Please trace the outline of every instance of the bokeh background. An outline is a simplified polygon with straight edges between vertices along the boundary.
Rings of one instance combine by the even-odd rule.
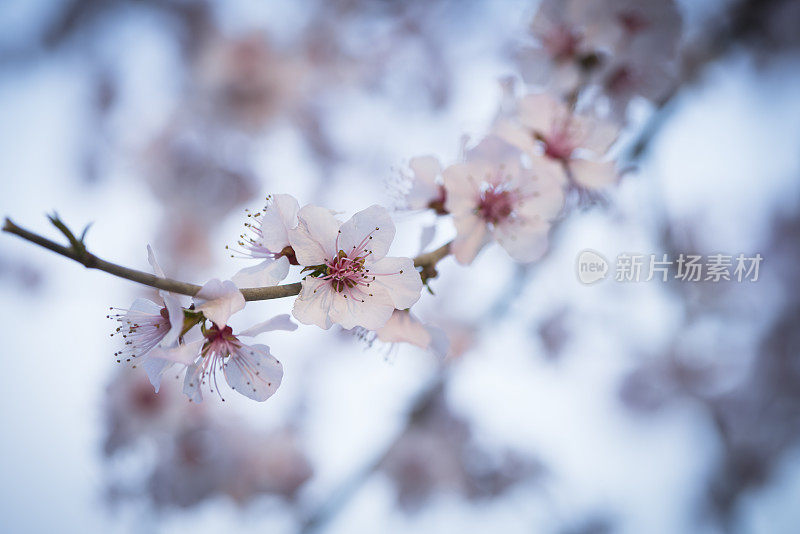
[[[548,256],[531,266],[516,265],[497,247],[488,248],[468,269],[448,258],[415,312],[449,334],[451,350],[445,359],[410,346],[388,346],[342,331],[304,327],[266,340],[286,368],[281,390],[264,404],[237,397],[191,406],[171,379],[156,397],[144,374],[117,366],[109,311],[151,291],[82,267],[5,234],[0,237],[0,316],[4,385],[0,407],[0,531],[5,532],[486,532],[580,534],[623,533],[795,533],[800,531],[800,265],[800,1],[681,0],[680,73],[657,99],[634,101],[617,151],[626,171],[619,185],[557,224]],[[244,0],[7,0],[0,4],[0,211],[24,226],[55,236],[44,215],[54,210],[76,229],[92,221],[86,244],[104,258],[147,271],[145,245],[151,242],[168,274],[191,282],[229,276],[247,263],[224,250],[241,233],[245,208],[258,209],[267,193],[282,193],[348,213],[377,202],[391,207],[409,157],[433,153],[446,163],[456,160],[463,137],[481,138],[512,89],[521,85],[517,52],[526,46],[536,1]],[[757,283],[579,283],[574,273],[576,255],[588,247],[612,259],[623,252],[763,255]],[[398,211],[396,253],[414,256],[430,216]],[[291,298],[250,304],[241,315],[242,325],[291,310]],[[453,238],[452,226],[438,223],[434,246]]]

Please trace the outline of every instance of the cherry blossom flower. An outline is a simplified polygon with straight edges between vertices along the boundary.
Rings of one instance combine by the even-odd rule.
[[[282,365],[270,353],[267,345],[249,345],[242,342],[239,337],[254,337],[267,331],[280,330],[292,331],[298,327],[285,315],[280,315],[235,334],[227,322],[233,314],[244,308],[245,300],[237,286],[230,280],[223,281],[212,279],[204,285],[194,298],[195,310],[213,323],[210,327],[201,329],[202,335],[199,339],[167,349],[163,348],[154,350],[154,356],[165,362],[159,373],[176,363],[186,366],[184,393],[194,402],[202,402],[201,386],[207,384],[220,395],[218,372],[222,373],[225,380],[232,389],[254,400],[263,401],[270,397],[277,389],[283,376]]]
[[[446,194],[441,177],[442,170],[439,161],[433,156],[422,156],[410,159],[409,166],[412,172],[410,190],[405,194],[406,208],[412,210],[432,209],[439,215],[447,214],[444,208]]]
[[[622,122],[626,120],[628,107],[631,101],[637,97],[643,98],[652,102],[658,102],[672,89],[672,83],[677,75],[677,69],[674,62],[643,56],[638,53],[619,53],[599,71],[597,78],[602,90],[599,100],[606,103],[608,115],[616,121]]]
[[[487,138],[470,153],[466,162],[454,164],[444,170],[444,180],[447,191],[446,209],[453,214],[457,235],[452,245],[453,254],[459,263],[470,264],[484,246],[494,239],[517,261],[528,262],[538,259],[546,249],[550,220],[562,209],[563,195],[557,166],[541,158],[533,158],[531,168],[521,167],[519,152],[496,138]],[[490,147],[497,147],[505,153],[502,157],[490,157]]]
[[[656,60],[675,56],[682,29],[681,16],[674,0],[593,0],[589,2],[583,1],[580,9],[573,9],[572,17],[587,29],[587,37],[608,45],[613,56],[625,51],[637,53],[641,56]]]
[[[184,325],[184,311],[178,297],[166,291],[159,291],[161,304],[142,298],[136,299],[128,310],[119,310],[123,313],[108,316],[121,323],[112,335],[120,335],[124,340],[124,347],[114,354],[118,362],[133,367],[140,365],[144,367],[153,386],[158,391],[162,362],[152,356],[153,350],[160,346],[169,347],[176,345]],[[165,274],[156,260],[152,248],[148,245],[148,260],[156,275],[163,278]]]
[[[264,401],[273,395],[281,383],[283,372],[282,364],[271,354],[268,346],[262,344],[250,345],[243,343],[240,338],[245,337],[254,337],[264,332],[278,330],[293,331],[298,326],[291,322],[288,315],[280,315],[234,335],[231,327],[214,324],[203,332],[203,339],[188,346],[189,353],[199,351],[199,356],[188,366],[184,382],[184,392],[192,402],[202,402],[201,386],[208,384],[212,393],[216,390],[224,402],[219,389],[219,375],[220,371],[231,389],[247,397],[257,401]]]
[[[376,332],[376,338],[380,341],[387,343],[408,343],[416,346],[424,350],[430,350],[435,354],[444,358],[448,352],[449,344],[446,334],[440,329],[423,323],[408,310],[395,310],[387,323]]]
[[[289,232],[289,238],[299,263],[312,272],[302,280],[302,289],[294,304],[293,315],[302,323],[315,325],[328,330],[335,322],[347,330],[359,326],[375,331],[386,323],[394,310],[408,308],[420,298],[422,281],[410,258],[386,256],[395,234],[395,227],[386,208],[374,205],[359,212],[342,225],[329,209],[308,205],[299,211],[299,227]]]
[[[536,46],[522,48],[517,58],[523,79],[527,83],[535,86],[546,87],[556,92],[573,90],[578,84],[583,70],[587,69],[588,61],[595,55],[596,45],[592,40],[587,38],[587,31],[583,18],[574,16],[581,8],[583,3],[570,0],[542,0],[530,27],[530,31],[537,41]]]
[[[288,231],[296,227],[299,205],[296,199],[290,195],[276,194],[267,197],[267,203],[263,210],[247,216],[253,221],[245,224],[246,232],[240,236],[239,244],[242,248],[241,254],[248,258],[263,259],[260,264],[240,270],[231,280],[239,287],[259,287],[275,285],[285,278],[288,273],[290,264],[297,265],[295,255],[289,243]]]
[[[206,41],[197,62],[197,82],[204,94],[204,101],[212,104],[214,112],[220,117],[247,130],[258,130],[266,126],[279,115],[288,114],[299,111],[313,86],[313,66],[304,54],[284,54],[277,50],[262,33],[251,33],[232,38],[215,35]]]
[[[614,182],[618,177],[614,161],[601,160],[617,138],[619,130],[616,125],[591,117],[572,113],[565,104],[546,94],[530,94],[519,100],[516,120],[504,120],[499,122],[496,128],[497,135],[533,156],[542,156],[561,165],[564,179],[579,187],[587,189],[597,189]]]
[[[652,0],[645,2],[638,0],[601,0],[587,4],[578,16],[585,21],[592,21],[590,28],[602,28],[605,39],[613,51],[604,60],[593,81],[601,87],[602,95],[608,104],[611,116],[618,120],[625,120],[629,102],[635,97],[642,97],[651,101],[658,101],[670,90],[677,73],[676,61],[682,26],[681,16],[673,0]]]

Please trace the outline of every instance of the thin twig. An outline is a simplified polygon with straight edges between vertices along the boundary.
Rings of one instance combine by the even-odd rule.
[[[149,273],[121,266],[102,259],[87,251],[77,250],[73,247],[66,247],[40,235],[23,228],[6,218],[2,230],[12,234],[77,262],[90,269],[96,269],[137,283],[183,295],[194,296],[201,289],[199,285],[166,278],[162,278]],[[299,294],[301,289],[301,283],[295,283],[272,286],[251,288],[244,288],[240,290],[247,301],[260,301],[293,296]],[[449,243],[433,251],[422,255],[414,259],[415,266],[425,269],[433,268],[438,262],[449,254],[450,246]]]

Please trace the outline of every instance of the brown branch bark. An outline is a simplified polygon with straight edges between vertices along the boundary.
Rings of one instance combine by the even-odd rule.
[[[62,245],[17,225],[7,217],[2,230],[77,262],[87,268],[100,270],[115,276],[141,284],[183,295],[194,296],[201,289],[200,285],[189,283],[167,278],[162,278],[149,273],[126,267],[104,260],[90,253],[79,251],[74,248]],[[301,283],[295,283],[264,287],[250,288],[244,288],[240,290],[247,301],[267,300],[292,296],[299,294],[301,287]],[[414,259],[415,266],[430,269],[450,253],[449,243],[429,253],[421,255]]]

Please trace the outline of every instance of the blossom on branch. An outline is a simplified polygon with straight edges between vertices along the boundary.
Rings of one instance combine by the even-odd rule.
[[[453,254],[459,263],[468,264],[472,262],[480,250],[494,238],[514,260],[524,262],[536,261],[545,252],[550,222],[559,212],[563,204],[563,194],[558,168],[551,163],[539,157],[532,158],[530,168],[522,167],[519,151],[495,137],[489,137],[468,154],[467,161],[449,166],[443,172],[447,196],[446,209],[453,214],[457,235],[452,245]]]
[[[293,308],[293,316],[302,323],[316,325],[326,330],[336,323],[347,329],[358,326],[375,331],[386,323],[395,309],[407,309],[420,298],[422,281],[410,258],[386,256],[395,235],[395,227],[386,208],[374,205],[357,213],[345,223],[341,224],[330,210],[315,206],[305,206],[298,214],[299,223],[297,228],[289,232],[289,238],[299,264],[311,272],[302,280],[302,288]]]
[[[203,330],[203,339],[188,345],[187,351],[197,355],[194,361],[188,365],[184,382],[184,392],[192,402],[202,402],[201,386],[208,384],[211,393],[217,392],[223,400],[219,387],[220,371],[231,389],[247,397],[257,401],[264,401],[274,394],[281,382],[283,374],[282,364],[271,354],[268,346],[263,344],[249,345],[241,341],[241,337],[254,337],[264,332],[279,330],[292,331],[298,327],[286,315],[280,315],[242,331],[235,335],[231,326],[214,324],[209,328]]]
[[[287,276],[290,264],[298,265],[288,239],[288,231],[296,227],[299,204],[294,197],[284,194],[268,195],[266,207],[254,214],[247,213],[252,222],[245,223],[246,232],[240,236],[238,244],[242,248],[241,253],[246,257],[263,260],[260,264],[240,270],[231,280],[239,287],[261,287],[275,285]]]
[[[516,117],[512,120],[501,120],[496,127],[497,135],[533,156],[541,156],[560,164],[564,178],[570,185],[592,190],[614,183],[618,177],[615,162],[603,159],[620,132],[617,126],[590,116],[574,114],[565,104],[546,94],[530,94],[519,100]]]
[[[438,160],[433,156],[422,156],[413,158],[409,162],[409,166],[412,172],[410,189],[405,196],[406,208],[410,210],[420,210],[431,209],[441,216],[447,213],[444,207],[446,199],[446,192],[441,177],[442,169]]]
[[[163,365],[158,358],[152,358],[152,352],[158,346],[169,347],[176,345],[184,324],[184,312],[178,297],[166,291],[159,291],[161,304],[142,298],[136,299],[128,310],[119,310],[125,312],[109,316],[121,324],[112,335],[120,335],[124,340],[124,347],[114,354],[117,362],[134,367],[140,365],[144,367],[153,386],[158,392],[160,376]],[[148,260],[155,274],[163,278],[165,274],[155,258],[152,248],[148,245]]]
[[[385,343],[408,343],[416,346],[424,350],[430,350],[435,354],[443,358],[448,354],[449,341],[445,333],[441,329],[424,324],[408,310],[395,310],[387,323],[376,332],[376,338]]]

